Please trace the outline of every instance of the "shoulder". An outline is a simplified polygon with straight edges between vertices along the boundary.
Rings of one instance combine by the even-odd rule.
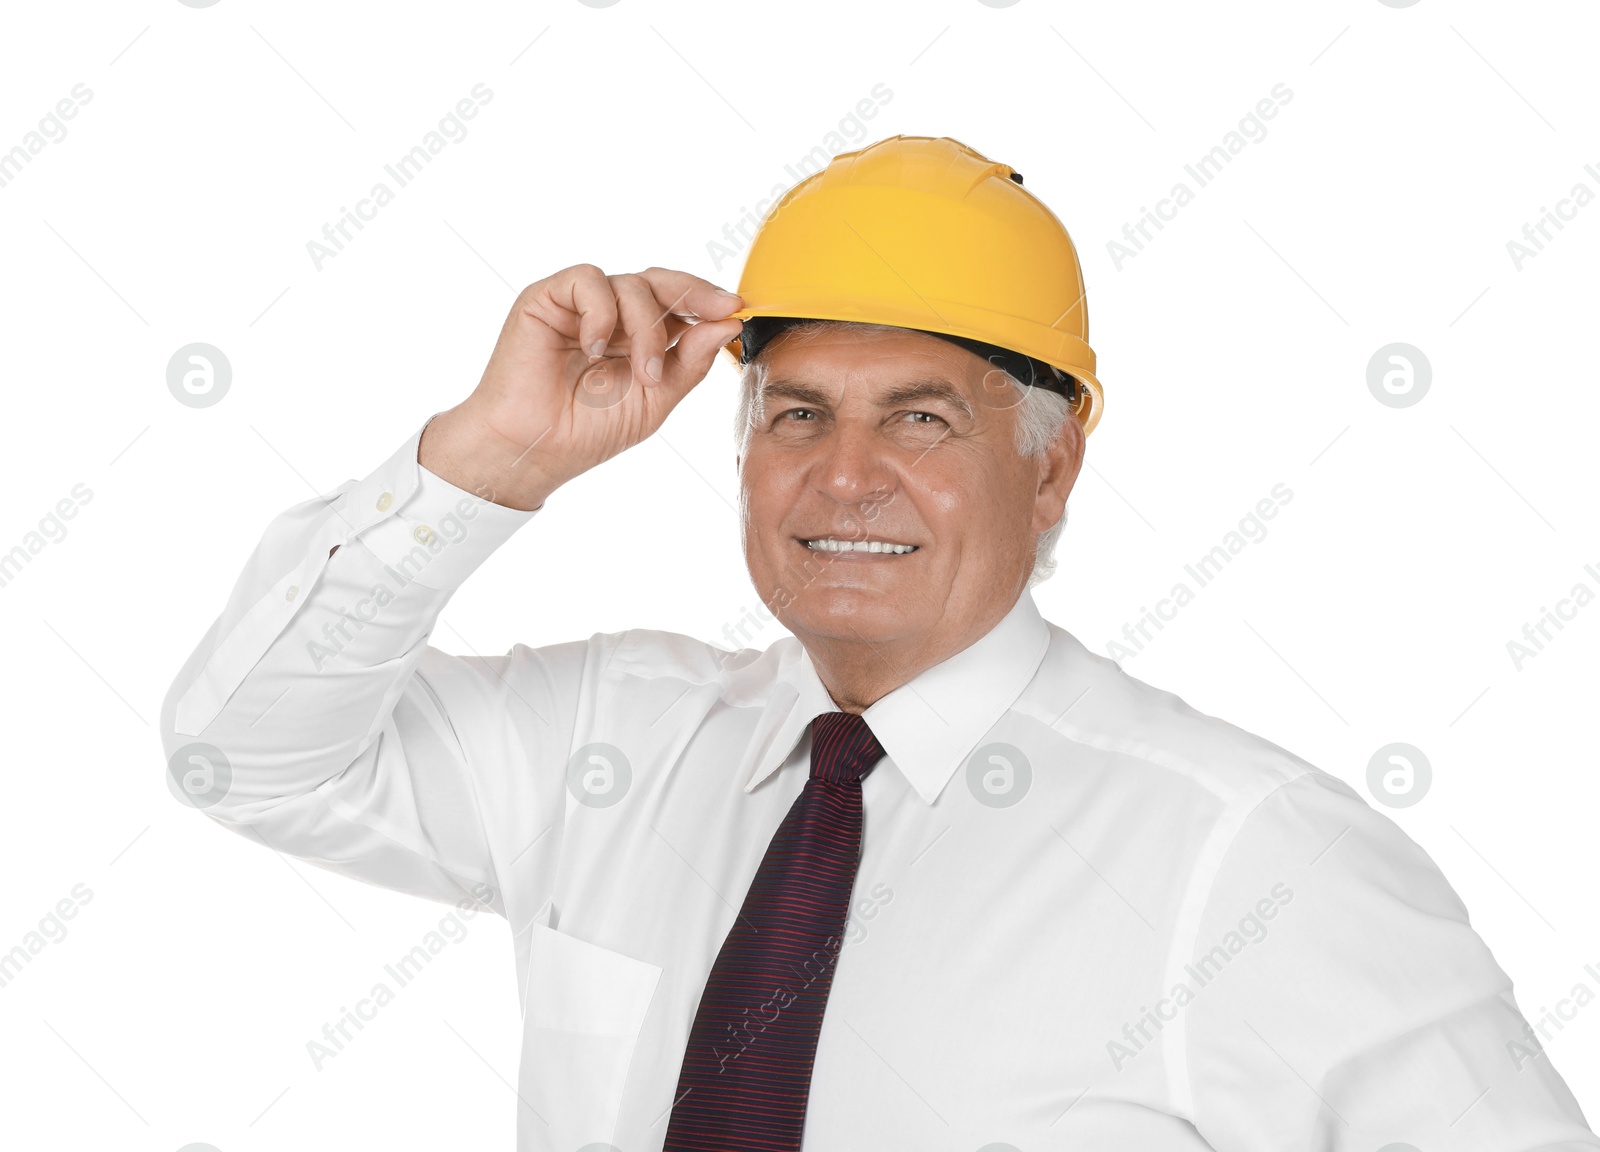
[[[1179,696],[1131,676],[1109,658],[1091,652],[1068,632],[1051,624],[1051,643],[1041,667],[1016,707],[1053,730],[1086,771],[1106,773],[1137,794],[1144,819],[1178,838],[1203,826],[1192,865],[1190,898],[1227,909],[1230,898],[1291,874],[1304,875],[1320,860],[1329,862],[1316,870],[1321,885],[1339,889],[1352,908],[1395,899],[1442,917],[1465,918],[1465,908],[1427,853],[1396,822],[1344,781],[1261,736],[1193,708]]]
[[[1091,651],[1065,629],[1051,623],[1049,647],[1035,677],[1017,703],[1016,709],[1049,726],[1062,739],[1106,757],[1134,759],[1158,770],[1154,777],[1175,787],[1201,789],[1235,812],[1248,809],[1292,781],[1355,797],[1349,786],[1283,747],[1220,718],[1196,710],[1175,693],[1156,687],[1125,672],[1115,661]]]
[[[746,647],[729,649],[685,634],[662,630],[640,628],[608,633],[594,633],[589,639],[564,648],[581,649],[590,678],[616,686],[628,682],[670,680],[689,686],[715,686],[720,694],[738,703],[760,698],[801,660],[804,653],[796,639],[786,635],[764,649]]]
[[[1197,907],[1229,906],[1229,897],[1328,859],[1318,872],[1324,884],[1341,886],[1347,900],[1361,906],[1395,896],[1448,917],[1463,917],[1466,910],[1425,851],[1397,824],[1344,781],[1264,737],[1193,708],[1179,696],[1129,675],[1113,660],[1091,652],[1070,634],[1052,623],[1050,645],[1039,671],[1015,707],[1052,729],[1086,771],[1105,773],[1136,793],[1147,821],[1180,839],[1198,833],[1187,902]]]

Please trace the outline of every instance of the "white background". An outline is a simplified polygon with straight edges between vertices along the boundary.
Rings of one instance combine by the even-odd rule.
[[[79,883],[94,896],[0,993],[0,1114],[36,1148],[511,1148],[519,1022],[506,924],[481,918],[320,1072],[305,1047],[449,910],[337,878],[223,831],[169,795],[154,720],[171,677],[207,628],[271,515],[375,467],[419,424],[473,387],[516,289],[570,264],[682,267],[733,288],[741,262],[709,247],[804,156],[896,134],[949,135],[1021,171],[1078,242],[1107,406],[1071,504],[1059,575],[1036,591],[1044,613],[1100,652],[1280,482],[1294,493],[1268,529],[1123,667],[1367,790],[1368,758],[1394,740],[1421,748],[1435,776],[1421,803],[1389,813],[1441,864],[1534,1019],[1582,982],[1600,994],[1594,819],[1600,606],[1589,605],[1518,670],[1506,644],[1581,581],[1597,593],[1595,273],[1600,207],[1585,207],[1518,269],[1506,246],[1581,181],[1600,193],[1592,4],[1348,3],[805,5],[618,3],[349,4],[102,2],[8,5],[0,27],[0,151],[17,144],[79,82],[93,98],[0,192],[0,300],[5,408],[0,552],[11,549],[80,482],[93,499],[4,587],[6,777],[0,951],[9,950]],[[658,436],[563,490],[449,605],[434,642],[466,654],[648,625],[716,639],[754,603],[738,546],[730,424],[736,377],[721,361]],[[305,247],[481,81],[494,97],[423,173],[319,271]],[[1548,1047],[1593,1124],[1600,1115],[1600,1005],[1586,1006]],[[167,390],[168,358],[194,340],[222,348],[235,375],[220,404],[189,409]],[[1386,407],[1367,388],[1368,359],[1396,340],[1423,350],[1434,380],[1419,404]],[[1209,185],[1184,173],[1281,82],[1293,97]],[[1182,179],[1195,198],[1118,269],[1107,245]],[[893,95],[869,122],[840,121],[880,83]]]

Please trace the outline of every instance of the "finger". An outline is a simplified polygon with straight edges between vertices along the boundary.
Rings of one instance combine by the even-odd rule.
[[[640,275],[623,274],[609,277],[618,304],[620,323],[629,347],[628,356],[636,380],[647,386],[657,383],[662,377],[663,364],[668,342],[668,333],[665,323],[666,313],[662,311],[649,283]]]
[[[591,358],[604,354],[619,320],[617,302],[609,279],[601,269],[592,264],[579,264],[560,271],[546,281],[543,294],[552,304],[573,314],[577,319],[576,336],[579,347]],[[570,333],[570,328],[563,325],[562,330]]]
[[[650,285],[664,312],[700,320],[724,319],[744,305],[739,296],[690,273],[652,266],[639,273]]]
[[[692,325],[679,339],[666,356],[662,383],[659,388],[667,392],[674,404],[707,375],[716,356],[729,341],[737,337],[742,329],[742,323],[737,318],[717,321],[705,321]]]
[[[668,347],[670,348],[683,334],[694,326],[694,322],[679,317],[671,314],[664,316],[663,323],[668,334]]]

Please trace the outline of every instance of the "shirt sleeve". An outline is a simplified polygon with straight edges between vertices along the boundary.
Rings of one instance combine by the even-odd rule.
[[[1187,1071],[1195,1127],[1220,1152],[1269,1152],[1287,1148],[1350,1152],[1408,1145],[1431,1152],[1571,1152],[1600,1149],[1576,1102],[1516,1005],[1511,983],[1471,925],[1464,905],[1429,856],[1396,825],[1335,777],[1313,770],[1278,787],[1245,816],[1220,862],[1201,920],[1177,1010],[1185,1015]]]
[[[472,899],[505,916],[501,881],[512,860],[552,819],[574,716],[586,645],[560,645],[488,658],[450,656],[427,644],[439,614],[460,584],[534,514],[496,505],[452,485],[418,464],[421,427],[373,473],[285,511],[271,522],[245,566],[224,609],[172,683],[162,708],[168,787],[179,800],[258,843],[366,882],[445,902]]]

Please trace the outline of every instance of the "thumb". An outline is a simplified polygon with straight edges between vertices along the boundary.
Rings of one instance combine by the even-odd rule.
[[[736,318],[714,321],[702,321],[693,325],[683,333],[665,358],[661,383],[656,387],[665,387],[678,399],[706,376],[715,358],[729,341],[739,336],[742,329],[742,321]]]

